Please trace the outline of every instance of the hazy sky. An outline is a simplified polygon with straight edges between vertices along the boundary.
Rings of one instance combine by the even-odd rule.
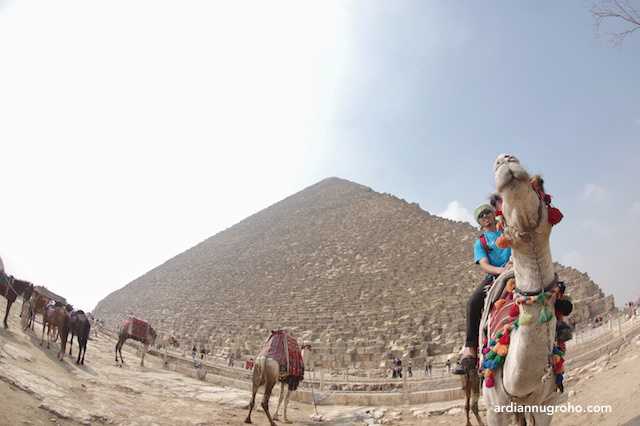
[[[594,34],[589,2],[525,2],[367,1],[353,2],[129,1],[19,2],[0,0],[0,148],[3,209],[0,222],[0,254],[9,273],[47,286],[77,306],[91,310],[100,299],[173,256],[275,202],[328,176],[340,176],[417,203],[432,213],[465,220],[493,189],[492,162],[500,152],[514,152],[532,172],[541,172],[566,218],[553,233],[552,250],[555,259],[588,272],[607,293],[614,293],[618,305],[640,296],[635,254],[640,242],[640,140],[640,34],[615,49]]]

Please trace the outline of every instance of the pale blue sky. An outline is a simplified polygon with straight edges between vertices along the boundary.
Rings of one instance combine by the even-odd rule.
[[[500,152],[514,152],[532,172],[541,172],[566,219],[554,230],[552,249],[555,259],[588,272],[619,305],[640,295],[634,255],[640,239],[639,140],[640,125],[639,36],[632,37],[615,49],[594,34],[589,2],[442,2],[430,1],[345,2],[210,2],[116,1],[28,2],[0,1],[0,139],[5,207],[0,228],[0,253],[9,272],[51,287],[77,305],[89,310],[104,296],[171,257],[234,223],[327,176],[338,176],[414,201],[430,212],[463,218],[493,190],[492,162]]]

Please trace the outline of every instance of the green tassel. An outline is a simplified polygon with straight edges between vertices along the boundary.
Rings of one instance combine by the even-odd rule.
[[[537,297],[536,299],[537,303],[542,304],[545,302],[545,293],[540,293]]]
[[[532,315],[530,313],[526,312],[522,312],[520,315],[519,320],[519,325],[527,325],[531,323],[533,319]]]
[[[498,331],[500,332],[496,333],[496,338],[498,339],[502,337],[503,335],[502,331]]]
[[[494,361],[496,364],[498,366],[502,364],[504,360],[504,357],[500,356],[501,355],[497,355],[494,357]]]
[[[543,324],[551,320],[552,316],[552,314],[549,309],[545,306],[541,311],[539,317],[539,323]]]
[[[491,351],[486,355],[486,359],[490,359],[489,360],[493,359],[498,355],[495,352]]]
[[[513,330],[517,330],[519,327],[519,323],[520,319],[518,318],[515,322],[514,320],[513,326]]]

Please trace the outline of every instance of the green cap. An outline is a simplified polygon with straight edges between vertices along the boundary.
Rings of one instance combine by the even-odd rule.
[[[487,204],[483,204],[481,205],[475,209],[474,216],[477,222],[479,223],[479,218],[480,214],[487,210],[495,213],[495,210],[491,205]]]

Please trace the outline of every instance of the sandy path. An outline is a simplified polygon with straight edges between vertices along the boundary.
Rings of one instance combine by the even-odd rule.
[[[147,355],[145,367],[141,367],[134,349],[126,346],[123,351],[127,364],[123,369],[115,366],[112,339],[102,336],[89,342],[85,366],[76,366],[68,355],[62,363],[56,359],[57,343],[47,350],[39,346],[40,328],[36,335],[21,332],[16,311],[10,317],[10,331],[0,330],[0,379],[5,383],[0,383],[0,424],[16,425],[65,424],[172,425],[241,425],[246,415],[244,407],[248,401],[248,392],[197,380],[176,372],[163,369],[159,359]],[[579,380],[570,379],[567,388],[570,403],[583,405],[610,404],[613,412],[606,414],[556,414],[554,425],[619,425],[632,421],[640,425],[640,339],[636,338],[611,357],[606,356],[584,368]],[[410,426],[427,424],[457,425],[465,423],[460,401],[411,407],[318,407],[327,420],[324,425],[354,425],[375,424],[374,416],[388,424]],[[291,401],[289,416],[297,425],[309,425],[313,407]],[[261,426],[268,424],[263,413],[259,410],[252,416],[255,424]],[[272,398],[272,410],[278,401]]]

